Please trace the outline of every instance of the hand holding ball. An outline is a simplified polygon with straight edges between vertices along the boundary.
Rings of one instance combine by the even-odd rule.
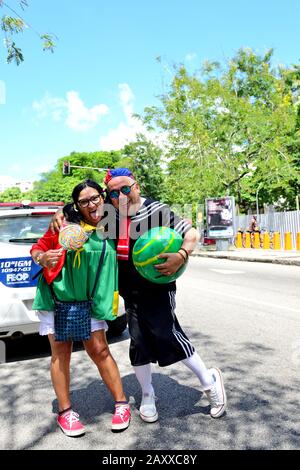
[[[144,233],[135,243],[132,254],[134,266],[141,275],[151,282],[162,284],[171,282],[178,278],[183,273],[186,268],[186,263],[174,274],[167,276],[159,272],[155,267],[156,264],[160,264],[164,262],[164,259],[157,257],[160,255],[166,253],[173,253],[178,252],[182,244],[183,240],[180,234],[174,230],[167,227],[155,227]]]

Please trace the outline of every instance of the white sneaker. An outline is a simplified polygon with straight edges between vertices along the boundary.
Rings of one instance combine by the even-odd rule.
[[[211,406],[210,413],[213,418],[217,418],[222,416],[226,409],[227,401],[225,389],[221,371],[217,368],[211,368],[210,371],[214,379],[214,383],[211,389],[205,391],[207,397]]]
[[[158,415],[155,404],[155,398],[156,398],[153,394],[149,394],[145,393],[143,396],[141,404],[139,411],[141,419],[146,422],[152,423],[158,420]]]

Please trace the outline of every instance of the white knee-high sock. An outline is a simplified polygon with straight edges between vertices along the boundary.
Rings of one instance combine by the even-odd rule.
[[[201,384],[204,391],[205,390],[210,389],[214,381],[212,374],[209,371],[200,357],[197,352],[194,352],[194,354],[188,358],[181,361],[187,366],[187,367],[195,373],[200,381]]]
[[[142,393],[145,394],[154,394],[154,390],[151,382],[152,380],[151,368],[151,364],[150,363],[142,366],[133,366],[138,382],[139,382],[142,389]]]

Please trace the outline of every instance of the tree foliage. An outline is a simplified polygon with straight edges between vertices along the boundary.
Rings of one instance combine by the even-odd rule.
[[[162,150],[151,142],[144,135],[139,134],[136,141],[125,146],[123,154],[126,159],[127,157],[127,166],[130,168],[140,185],[142,194],[155,199],[163,199],[164,187],[163,185],[164,179],[163,171],[161,166],[162,160]]]
[[[8,201],[19,202],[23,199],[29,199],[32,201],[61,201],[66,202],[70,201],[72,191],[75,185],[88,178],[93,179],[103,186],[106,169],[124,166],[131,168],[142,187],[143,194],[159,197],[161,194],[163,186],[163,175],[160,166],[160,162],[161,150],[148,141],[140,135],[137,141],[127,146],[122,150],[118,151],[78,152],[73,152],[69,155],[59,158],[55,167],[52,171],[41,174],[40,180],[35,182],[32,190],[22,194],[19,188],[11,188],[0,194],[0,202],[4,202]],[[62,170],[64,161],[69,161],[71,166],[71,174],[68,176],[64,176]],[[78,167],[88,167],[86,168],[76,168]]]
[[[17,11],[10,6],[11,2],[5,2],[4,0],[0,0],[0,6],[9,13],[3,15],[0,21],[0,26],[4,36],[4,45],[7,49],[7,53],[6,57],[7,63],[15,62],[16,65],[20,65],[20,63],[24,61],[24,57],[21,48],[18,47],[14,39],[17,34],[22,33],[28,28],[32,30],[37,35],[41,41],[43,50],[47,50],[53,53],[55,46],[54,35],[45,33],[42,34],[37,31],[27,22],[23,18]],[[28,6],[27,0],[20,0],[17,2],[19,7],[23,12]]]
[[[12,188],[8,188],[1,193],[0,196],[0,202],[19,202],[23,199],[23,195],[20,189],[21,188],[15,187],[10,187]]]
[[[255,206],[258,185],[261,187],[260,202],[280,203],[287,208],[292,207],[299,188],[299,107],[298,103],[299,79],[299,67],[294,66],[289,69],[273,69],[271,65],[272,49],[262,56],[249,49],[241,49],[223,68],[217,63],[205,64],[200,73],[190,74],[183,65],[176,66],[170,89],[161,98],[161,106],[145,109],[145,122],[151,128],[162,130],[169,135],[168,166],[168,175],[166,180],[167,200],[178,203],[203,201],[207,197],[227,194],[234,195],[240,207],[245,210]]]
[[[120,151],[100,152],[73,152],[69,155],[59,159],[54,170],[43,174],[41,180],[34,183],[34,187],[31,196],[32,200],[37,201],[61,201],[66,202],[70,201],[73,187],[80,182],[88,178],[94,179],[101,185],[103,185],[103,180],[105,175],[105,171],[100,171],[91,168],[113,168],[120,159]],[[63,176],[62,169],[64,161],[69,161],[71,165],[71,176]],[[90,167],[88,168],[72,168],[77,167]]]

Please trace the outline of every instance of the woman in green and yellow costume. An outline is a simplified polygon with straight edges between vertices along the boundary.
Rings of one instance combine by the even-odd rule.
[[[93,289],[104,242],[99,235],[99,223],[103,215],[103,190],[99,184],[92,180],[87,180],[74,187],[72,194],[73,203],[64,207],[64,212],[68,222],[79,224],[85,232],[87,240],[79,250],[63,250],[59,242],[59,233],[53,234],[49,229],[44,235],[31,249],[31,254],[34,261],[43,267],[43,276],[39,278],[33,309],[37,310],[40,321],[40,335],[48,335],[52,353],[51,362],[51,378],[58,402],[59,408],[57,423],[64,433],[69,436],[77,436],[85,433],[84,427],[80,421],[78,414],[73,411],[70,399],[70,363],[72,348],[72,341],[55,341],[54,316],[54,302],[51,288],[59,301],[83,301],[89,299]],[[100,276],[93,299],[90,339],[83,341],[86,351],[96,365],[103,380],[115,400],[115,409],[112,421],[112,430],[122,430],[128,427],[130,420],[130,409],[124,393],[118,367],[110,352],[105,333],[107,329],[106,320],[112,320],[116,317],[118,308],[117,293],[117,281],[118,277],[115,244],[113,240],[107,239],[104,258]]]

